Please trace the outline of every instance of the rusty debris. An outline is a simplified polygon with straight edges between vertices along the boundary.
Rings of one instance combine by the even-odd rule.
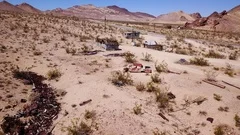
[[[223,89],[225,89],[226,86],[222,85],[212,81],[204,80],[202,81],[212,85],[219,87]]]
[[[15,71],[14,73],[14,77],[20,79],[27,81],[29,81],[35,85],[35,89],[33,91],[37,96],[33,99],[31,103],[23,108],[23,109],[18,111],[18,113],[12,116],[5,116],[1,125],[2,130],[5,134],[32,135],[44,135],[51,134],[51,133],[50,129],[53,123],[53,120],[57,118],[58,114],[61,110],[60,103],[58,103],[55,95],[53,89],[46,84],[42,83],[42,81],[46,79],[45,78],[32,72],[19,71]]]
[[[225,81],[221,81],[224,83],[229,85],[238,89],[240,89],[240,87],[237,86],[232,84]]]
[[[84,101],[78,105],[82,106],[91,102],[92,100],[93,99],[88,99],[90,100]]]

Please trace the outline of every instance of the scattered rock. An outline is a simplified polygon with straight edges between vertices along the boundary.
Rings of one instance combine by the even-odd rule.
[[[212,123],[213,123],[214,119],[210,117],[208,117],[207,120],[208,121]]]
[[[74,107],[72,108],[74,108],[78,105],[74,104],[70,106]]]
[[[5,97],[7,98],[12,98],[14,96],[10,94]]]
[[[12,106],[9,105],[5,106],[5,109],[10,109],[11,107]]]
[[[26,103],[28,101],[25,99],[21,99],[21,103]]]
[[[169,99],[175,99],[176,97],[172,92],[168,92],[167,95]]]
[[[240,100],[240,95],[236,97],[238,98],[236,99]]]

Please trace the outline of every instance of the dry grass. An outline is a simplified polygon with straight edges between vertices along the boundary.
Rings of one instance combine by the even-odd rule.
[[[124,53],[125,61],[129,63],[133,63],[136,62],[136,57],[133,53],[129,52],[125,52],[127,53]]]
[[[135,104],[135,107],[133,108],[134,114],[139,115],[143,114],[142,112],[142,108],[141,110],[142,105],[140,104],[141,105]]]
[[[126,72],[119,71],[116,71],[112,72],[112,77],[110,79],[113,84],[119,86],[128,85],[132,85],[133,83],[132,77],[131,77],[130,73]]]
[[[52,69],[48,71],[47,74],[47,78],[50,80],[52,80],[60,78],[62,75],[62,74],[59,69]]]
[[[68,135],[89,135],[93,132],[92,127],[87,124],[86,123],[82,121],[80,123],[80,119],[76,119],[71,121],[71,125],[67,126],[68,127],[63,127],[62,130],[63,132],[67,132]]]
[[[191,59],[190,60],[190,64],[196,65],[199,66],[209,66],[209,64],[208,60],[204,60],[206,59],[199,57],[195,57]]]
[[[145,85],[141,82],[140,82],[135,85],[137,86],[135,86],[138,91],[145,91],[146,89]]]
[[[155,68],[158,73],[164,72],[168,72],[168,64],[164,61],[162,61],[159,65],[156,61],[155,64]]]
[[[163,81],[164,80],[160,78],[160,74],[156,73],[156,74],[151,75],[151,78],[152,82],[157,83],[162,83]]]
[[[212,70],[204,70],[204,74],[205,74],[207,80],[212,81],[216,81],[216,77],[219,75],[216,71]]]
[[[145,54],[143,53],[142,52],[143,58],[142,60],[150,62],[151,60],[152,62],[153,57],[152,59],[152,55],[146,52]]]
[[[158,104],[159,108],[165,109],[170,107],[170,100],[167,94],[168,90],[165,86],[164,88],[160,89],[158,89],[155,91],[156,101],[159,105]]]
[[[235,76],[234,75],[234,70],[232,66],[233,65],[231,65],[228,63],[226,63],[226,65],[225,72],[223,72],[231,77]]]

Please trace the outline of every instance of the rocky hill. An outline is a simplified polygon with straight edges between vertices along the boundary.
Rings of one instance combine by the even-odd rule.
[[[1,3],[0,1],[0,10],[8,11],[17,12],[25,12],[25,11],[17,7],[6,1],[2,1]]]
[[[131,21],[149,21],[154,19],[155,17],[151,15],[146,13],[136,12],[131,12],[124,8],[121,8],[115,5],[106,7],[97,7],[93,5],[89,5],[75,6],[65,9],[58,8],[50,11],[47,11],[47,13],[51,13],[57,15],[72,15],[84,18],[100,19],[104,19],[105,17],[109,20]]]
[[[25,12],[32,13],[40,13],[42,12],[38,9],[26,3],[21,3],[23,4],[17,5],[15,6],[17,7],[25,11]]]
[[[240,32],[240,5],[239,5],[228,11],[225,11],[225,10],[219,13],[218,12],[214,12],[210,15],[207,17],[202,17],[195,20],[194,22],[186,24],[187,27],[204,29],[207,30],[212,30],[230,32]]]
[[[166,14],[161,15],[157,17],[157,18],[152,21],[154,23],[162,23],[177,24],[183,24],[187,22],[191,22],[195,20],[195,18],[186,13],[182,11],[177,11],[179,12],[173,12]]]

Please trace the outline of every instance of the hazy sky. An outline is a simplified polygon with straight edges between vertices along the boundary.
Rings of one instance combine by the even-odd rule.
[[[207,16],[211,14],[212,12],[216,11],[220,12],[224,10],[229,10],[234,7],[238,5],[240,5],[240,0],[6,0],[9,2],[13,4],[19,4],[24,2],[28,3],[41,10],[45,10],[58,8],[58,7],[62,8],[66,8],[70,7],[74,5],[93,4],[93,5],[102,7],[103,6],[115,5],[126,8],[130,11],[139,11],[149,13],[156,16],[167,13],[182,10],[185,12],[189,13],[200,12],[203,16]]]

